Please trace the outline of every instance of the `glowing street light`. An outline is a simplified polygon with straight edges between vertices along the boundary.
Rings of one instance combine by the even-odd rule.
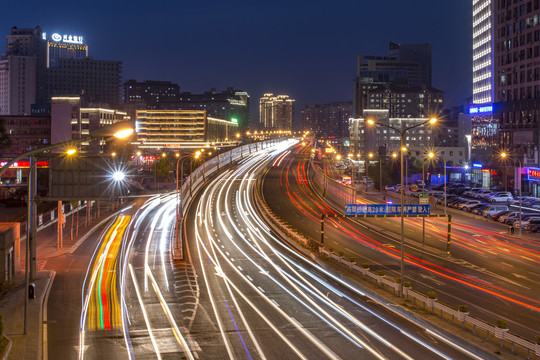
[[[76,153],[78,151],[74,148],[71,148],[66,151],[66,152],[68,155],[72,155]]]
[[[519,232],[519,236],[522,236],[522,225],[521,221],[522,215],[522,192],[521,173],[522,163],[520,159],[515,159],[519,164],[519,172],[518,170],[519,177],[518,181],[519,191],[519,209],[518,214]],[[509,158],[508,154],[504,151],[500,153],[501,160],[505,161]],[[506,176],[505,174],[505,181],[507,181]]]
[[[112,175],[114,181],[118,181],[116,182],[123,181],[125,178],[125,173],[121,171],[115,171]]]

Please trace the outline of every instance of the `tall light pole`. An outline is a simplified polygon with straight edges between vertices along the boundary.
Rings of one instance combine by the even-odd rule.
[[[366,160],[366,193],[368,192],[369,188],[369,162],[373,157],[374,156],[372,152],[368,153],[368,157]]]
[[[426,190],[425,189],[425,164],[426,160],[431,160],[433,159],[435,155],[433,152],[430,152],[426,155],[428,155],[428,159],[423,159],[422,164],[423,167],[422,172],[423,177],[422,178],[422,183],[423,181],[422,187],[422,191]]]
[[[519,235],[521,238],[522,234],[522,228],[521,219],[522,213],[521,215],[522,209],[522,190],[521,177],[521,173],[522,163],[520,159],[515,159],[518,161],[519,165],[519,177],[518,181],[519,189],[519,209],[518,213],[519,229]],[[508,154],[505,152],[501,152],[500,157],[504,160],[508,159]]]
[[[390,125],[382,124],[368,118],[367,123],[370,125],[376,125],[388,128],[395,131],[400,134],[400,156],[401,170],[400,177],[401,181],[400,196],[400,204],[401,232],[400,246],[401,250],[400,271],[400,296],[403,297],[404,268],[404,186],[403,181],[404,183],[403,173],[404,169],[403,154],[407,149],[404,145],[404,134],[408,131],[414,128],[430,124],[435,124],[437,120],[436,118],[432,118],[423,122],[412,126],[399,129]]]
[[[36,242],[37,238],[37,209],[35,200],[37,193],[37,172],[34,165],[35,161],[35,155],[60,148],[67,148],[67,154],[72,155],[76,152],[75,145],[98,138],[107,137],[115,137],[119,139],[124,139],[130,136],[134,131],[133,123],[128,121],[122,121],[106,127],[96,129],[90,132],[88,136],[83,138],[70,140],[37,149],[31,150],[16,157],[11,160],[0,169],[0,177],[12,165],[21,159],[28,158],[30,163],[29,173],[28,177],[27,216],[26,253],[25,286],[24,334],[27,334],[27,312],[29,292],[29,282],[36,280],[37,266]],[[59,222],[61,214],[59,214]]]
[[[443,169],[444,183],[444,210],[445,216],[447,213],[447,209],[446,205],[447,201],[447,172],[446,167],[447,169],[447,163],[445,158],[440,157],[440,158],[443,162],[443,166],[444,170]],[[427,155],[431,158],[432,158],[436,155],[432,152],[431,152]]]

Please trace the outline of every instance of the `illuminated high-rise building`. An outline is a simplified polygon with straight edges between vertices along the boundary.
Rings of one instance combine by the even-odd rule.
[[[45,99],[45,65],[46,43],[43,39],[44,34],[39,26],[32,28],[20,29],[16,27],[11,28],[9,33],[6,37],[6,52],[2,56],[0,67],[0,114],[23,115],[30,115],[31,111],[31,106],[35,103],[43,102]]]
[[[47,41],[47,68],[54,67],[52,68],[58,67],[58,59],[85,59],[88,55],[88,47],[83,37],[79,35],[61,35],[57,33],[53,33]],[[45,33],[43,33],[45,39],[47,37]]]
[[[493,101],[493,58],[494,54],[493,49],[493,35],[492,0],[473,0],[473,104],[491,104]]]
[[[295,100],[290,99],[288,95],[279,95],[275,96],[271,93],[266,93],[260,100],[260,123],[262,127],[266,129],[285,130],[291,130],[294,116],[294,106]]]

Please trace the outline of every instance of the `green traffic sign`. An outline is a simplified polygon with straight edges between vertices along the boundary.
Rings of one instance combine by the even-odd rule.
[[[428,192],[420,192],[419,194],[419,198],[427,198],[429,197]]]

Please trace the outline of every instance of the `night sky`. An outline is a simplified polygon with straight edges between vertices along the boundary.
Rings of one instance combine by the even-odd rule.
[[[0,13],[0,48],[5,52],[5,36],[13,25],[22,28],[40,26],[49,35],[55,32],[84,36],[89,47],[89,55],[97,59],[123,61],[123,80],[167,80],[180,84],[181,91],[202,92],[216,87],[219,92],[229,86],[247,91],[251,97],[251,116],[258,118],[258,99],[265,92],[288,94],[297,101],[297,117],[304,104],[352,100],[352,87],[357,55],[387,55],[389,41],[400,43],[432,43],[433,86],[445,92],[446,107],[462,104],[472,93],[472,47],[471,0],[421,0],[281,1],[185,1],[180,0],[156,1],[73,1],[3,0]]]

